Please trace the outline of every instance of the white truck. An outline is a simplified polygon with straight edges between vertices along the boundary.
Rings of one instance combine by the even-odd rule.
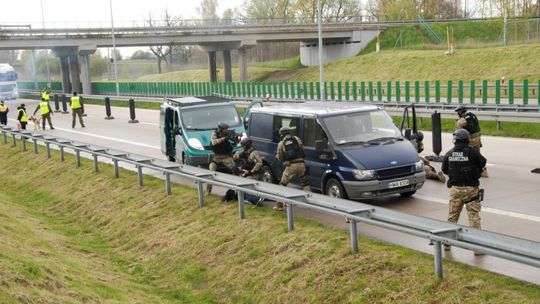
[[[17,85],[17,74],[12,66],[6,63],[0,63],[0,99],[17,99],[19,96]]]

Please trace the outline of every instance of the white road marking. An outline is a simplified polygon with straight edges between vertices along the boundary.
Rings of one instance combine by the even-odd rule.
[[[160,150],[160,147],[146,144],[142,143],[138,143],[133,141],[124,140],[122,139],[105,136],[82,132],[77,131],[69,129],[55,127],[55,129],[61,130],[67,132],[69,132],[86,136],[98,138],[128,144],[144,147],[154,149]]]
[[[500,215],[526,220],[537,222],[540,222],[540,217],[532,215],[525,214],[509,211],[482,206],[481,212],[485,212]],[[415,194],[414,197],[421,199],[447,205],[449,201],[434,197]]]

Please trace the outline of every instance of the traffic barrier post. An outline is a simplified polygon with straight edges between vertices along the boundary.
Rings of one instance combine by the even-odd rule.
[[[105,119],[108,120],[114,119],[115,118],[111,116],[111,104],[110,99],[109,97],[105,97],[105,105],[106,115]]]
[[[54,96],[55,111],[53,111],[57,113],[60,112],[59,100],[59,96],[56,94]]]
[[[135,103],[133,98],[130,98],[129,100],[129,104],[130,118],[129,123],[137,123],[140,121],[136,120],[135,111]]]
[[[62,94],[61,98],[62,100],[62,114],[68,114],[69,112],[67,110],[67,98],[65,94]]]

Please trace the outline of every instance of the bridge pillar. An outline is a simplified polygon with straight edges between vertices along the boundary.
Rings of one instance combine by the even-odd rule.
[[[208,52],[209,66],[209,70],[210,82],[217,82],[217,68],[216,55],[216,51],[210,51]]]
[[[224,74],[225,82],[232,82],[232,74],[231,55],[231,51],[229,50],[225,50],[223,51],[224,69]]]
[[[69,66],[71,79],[72,91],[74,91],[80,93],[81,91],[80,70],[79,66],[78,55],[76,54],[73,54],[69,55]]]
[[[248,82],[247,61],[246,49],[239,49],[239,62],[240,82]]]
[[[69,65],[68,56],[58,56],[60,61],[60,65],[62,81],[62,89],[64,93],[67,93],[71,92],[70,79],[69,81],[70,76],[69,69]]]
[[[87,94],[92,94],[91,82],[90,67],[90,62],[89,55],[94,53],[97,48],[95,45],[84,45],[79,47],[79,59],[81,76],[82,88],[82,93]]]

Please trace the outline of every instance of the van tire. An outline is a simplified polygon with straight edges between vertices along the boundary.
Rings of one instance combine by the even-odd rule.
[[[325,189],[325,194],[331,197],[347,199],[347,194],[343,186],[339,180],[335,178],[331,178],[326,182]]]
[[[412,191],[404,192],[400,193],[400,196],[403,197],[409,197],[413,196],[416,192],[416,190],[414,190]]]
[[[265,182],[274,183],[276,182],[272,170],[269,166],[263,166],[261,170],[261,180]]]

